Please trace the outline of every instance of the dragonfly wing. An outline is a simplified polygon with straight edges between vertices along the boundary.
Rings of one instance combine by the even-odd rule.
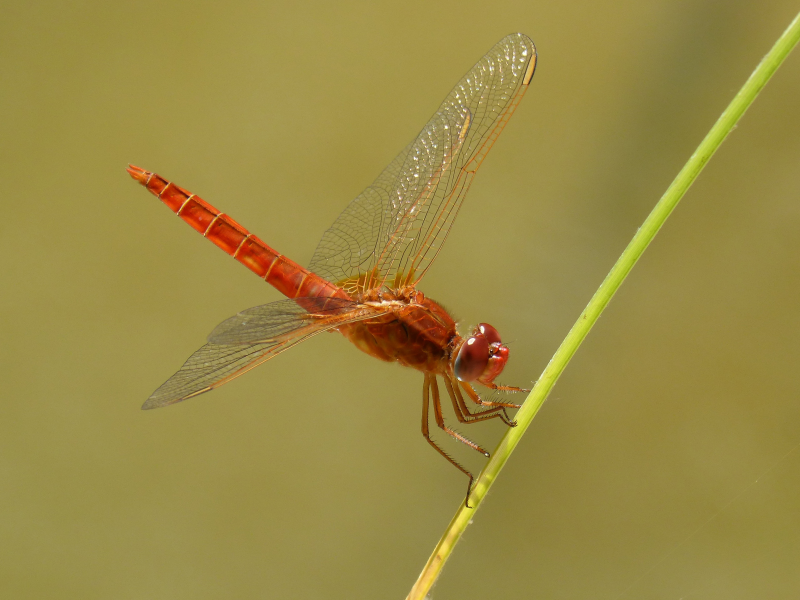
[[[313,327],[347,315],[360,314],[364,306],[351,300],[337,298],[323,297],[321,298],[304,298],[286,299],[247,309],[224,321],[209,334],[208,339],[210,343],[222,345],[263,343],[270,342],[280,343],[289,338],[294,338],[303,327]]]
[[[323,237],[312,260],[311,269],[353,293],[384,285],[399,287],[414,284],[422,277],[444,242],[474,175],[526,91],[535,67],[536,51],[532,41],[522,34],[512,34],[502,39],[459,81],[414,141],[406,147],[373,184],[352,202]]]
[[[280,301],[246,310],[220,324],[209,337],[209,342],[196,351],[173,376],[157,389],[143,405],[142,409],[151,409],[173,404],[209,391],[226,383],[299,343],[317,334],[344,324],[366,319],[387,312],[349,301],[336,299],[326,307],[319,306],[329,299],[307,298]],[[312,313],[303,304],[315,308]]]
[[[369,273],[374,267],[387,238],[391,220],[391,200],[395,192],[400,172],[414,143],[412,142],[404,148],[382,172],[375,181],[353,200],[324,234],[317,247],[310,263],[309,269],[327,280],[338,284],[359,279],[359,274]],[[360,291],[351,286],[347,291],[351,293]]]

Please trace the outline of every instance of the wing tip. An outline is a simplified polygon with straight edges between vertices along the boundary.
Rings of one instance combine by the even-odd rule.
[[[141,410],[150,410],[162,407],[172,403],[166,401],[166,403],[154,396],[151,396],[145,401],[141,407]]]
[[[528,86],[534,74],[537,62],[538,55],[535,43],[533,41],[530,37],[523,33],[519,32],[520,33],[513,34],[524,40],[525,44],[530,47],[531,55],[524,75],[522,81],[522,85]]]
[[[531,51],[531,55],[521,83],[523,86],[527,86],[533,77],[537,61],[537,51],[536,46],[532,39],[527,35],[521,32],[517,32],[508,35],[497,44],[500,45],[517,40],[522,40],[522,43]]]
[[[141,410],[150,410],[167,406],[189,399],[214,389],[210,386],[207,387],[187,395],[177,398],[167,398],[169,399],[160,398],[154,394],[147,399],[141,407]]]
[[[158,408],[162,405],[152,400],[154,399],[148,397],[148,400],[144,402],[142,406],[141,405],[141,410],[151,410],[157,408]]]

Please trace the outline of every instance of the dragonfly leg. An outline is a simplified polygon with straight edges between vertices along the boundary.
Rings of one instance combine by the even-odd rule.
[[[488,457],[490,456],[489,452],[456,431],[446,426],[443,416],[440,397],[439,390],[435,375],[430,375],[429,379],[432,392],[432,396],[435,420],[438,426],[449,435],[473,449]]]
[[[430,435],[429,428],[429,415],[428,415],[430,400],[430,375],[426,373],[424,376],[423,397],[422,426],[422,433],[424,438],[428,441],[430,445],[454,466],[469,478],[468,486],[465,501],[465,507],[471,508],[468,503],[469,496],[473,485],[474,477],[471,472],[466,469],[456,461],[433,441]]]
[[[469,424],[494,418],[499,418],[504,421],[507,425],[512,426],[505,413],[504,408],[500,406],[491,408],[487,410],[474,413],[470,412],[457,386],[454,386],[449,377],[445,375],[444,380],[457,417],[461,423]]]
[[[489,401],[491,400],[483,400],[468,382],[459,382],[460,386],[466,393],[471,400],[480,406],[497,407],[519,409],[521,405],[512,403]],[[515,422],[509,420],[508,423],[510,426],[514,426]],[[508,416],[504,409],[503,412],[508,420]]]
[[[493,383],[489,383],[491,384],[484,384],[491,389],[501,391],[506,391],[514,393],[519,392],[529,393],[532,389],[518,388],[520,387],[501,385]]]

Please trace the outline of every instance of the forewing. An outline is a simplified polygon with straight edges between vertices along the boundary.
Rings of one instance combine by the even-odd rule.
[[[209,342],[194,353],[174,375],[155,391],[143,405],[143,409],[157,408],[182,401],[220,386],[293,346],[317,334],[344,324],[366,319],[384,313],[374,308],[339,299],[300,298],[280,301],[246,310],[220,324],[209,336]]]
[[[390,199],[394,196],[401,170],[414,143],[412,142],[397,155],[372,184],[354,199],[324,234],[317,247],[308,268],[328,281],[336,283],[341,286],[348,285],[347,291],[352,295],[361,291],[352,284],[353,280],[358,281],[359,277],[372,271],[387,239],[391,220]]]
[[[499,41],[456,85],[414,141],[406,147],[374,183],[352,202],[322,238],[310,265],[310,269],[353,293],[384,285],[399,287],[416,283],[423,275],[443,244],[475,173],[521,99],[533,74],[536,58],[535,48],[531,40],[522,34],[513,34]]]

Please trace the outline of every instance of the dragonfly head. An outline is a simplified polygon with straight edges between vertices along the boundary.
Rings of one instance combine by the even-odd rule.
[[[476,380],[480,383],[489,384],[501,373],[508,359],[509,351],[507,347],[502,344],[499,334],[493,326],[482,322],[476,327],[471,336],[466,339],[459,349],[454,366],[454,373],[459,380],[467,382]]]

